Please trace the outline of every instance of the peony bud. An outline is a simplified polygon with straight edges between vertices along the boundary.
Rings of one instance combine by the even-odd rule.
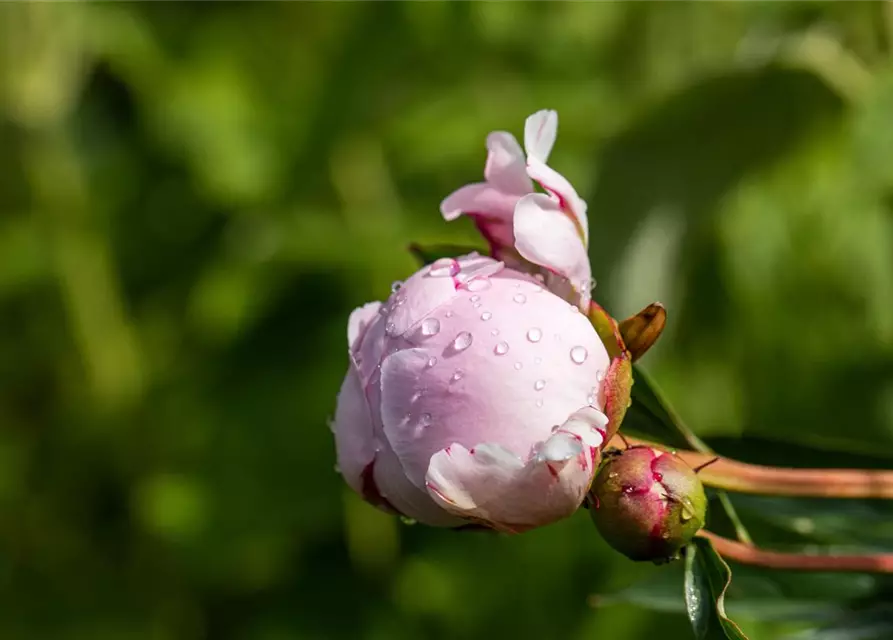
[[[656,563],[663,563],[677,558],[682,547],[689,543],[705,523],[706,499],[703,487],[694,470],[674,454],[655,448],[642,446],[607,453],[590,490],[591,516],[600,533],[611,546],[633,560],[650,560]]]

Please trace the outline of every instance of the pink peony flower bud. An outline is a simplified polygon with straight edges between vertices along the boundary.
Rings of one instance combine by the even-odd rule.
[[[623,451],[609,451],[592,485],[590,514],[600,533],[611,546],[633,560],[648,560],[660,563],[675,559],[684,545],[688,544],[705,523],[706,497],[703,487],[694,470],[682,460],[669,452],[639,445]]]
[[[394,291],[385,304],[370,303],[352,313],[348,331],[350,365],[340,392],[334,427],[340,469],[348,484],[371,503],[431,525],[457,526],[476,521],[506,532],[519,532],[572,515],[584,499],[599,460],[607,423],[601,383],[609,366],[609,355],[588,319],[578,308],[542,287],[536,279],[486,257],[471,254],[462,258],[442,260],[420,270]]]

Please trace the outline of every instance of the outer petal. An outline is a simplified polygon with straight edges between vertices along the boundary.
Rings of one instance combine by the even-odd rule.
[[[357,492],[364,496],[363,472],[374,460],[376,447],[371,414],[361,381],[355,367],[352,362],[339,392],[333,430],[336,442],[338,466],[347,483]]]
[[[576,220],[585,245],[588,245],[588,227],[587,206],[584,200],[580,198],[575,189],[565,177],[544,163],[533,158],[528,158],[527,174],[547,191],[558,199],[561,206],[572,214]]]
[[[462,214],[479,214],[498,219],[510,220],[519,195],[504,193],[494,186],[487,183],[476,183],[463,186],[443,200],[440,207],[443,217],[448,221],[454,220]]]
[[[348,321],[348,346],[353,351],[360,343],[365,332],[371,323],[375,320],[382,305],[382,302],[375,301],[366,304],[354,310],[351,314]]]
[[[533,192],[533,184],[526,172],[526,161],[524,153],[517,141],[510,133],[498,131],[489,134],[487,140],[488,156],[484,174],[487,182],[506,194],[522,195]]]
[[[574,222],[562,209],[559,203],[544,194],[532,194],[522,198],[516,206],[514,218],[515,246],[519,253],[529,261],[542,266],[567,278],[583,299],[584,308],[588,302],[591,270],[587,253]]]
[[[559,520],[570,515],[580,506],[591,483],[599,457],[599,448],[603,442],[607,418],[597,409],[586,407],[573,414],[564,425],[555,429],[552,436],[535,448],[526,462],[498,444],[482,444],[469,450],[456,443],[432,456],[426,479],[429,494],[447,511],[475,520],[485,522],[497,529],[509,532],[519,532]]]
[[[547,161],[557,135],[558,117],[555,110],[541,110],[528,117],[525,122],[525,149],[529,159],[536,159],[543,163]]]

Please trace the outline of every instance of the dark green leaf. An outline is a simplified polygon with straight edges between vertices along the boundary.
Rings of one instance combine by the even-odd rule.
[[[715,550],[707,539],[697,538],[686,549],[685,592],[686,610],[697,640],[748,640],[737,625],[726,616],[724,599],[726,591],[731,581],[731,572],[728,566]]]

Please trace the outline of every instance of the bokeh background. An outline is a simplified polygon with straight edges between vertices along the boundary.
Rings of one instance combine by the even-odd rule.
[[[224,640],[476,638],[690,638],[678,569],[634,565],[605,547],[584,513],[550,528],[511,538],[413,527],[373,510],[349,492],[334,469],[334,447],[327,425],[346,364],[345,318],[356,305],[388,295],[390,284],[415,270],[408,242],[479,243],[468,220],[445,224],[437,211],[441,197],[482,174],[485,135],[496,128],[522,134],[524,117],[543,107],[560,111],[560,131],[552,161],[589,201],[596,297],[620,318],[658,299],[670,309],[668,331],[644,363],[690,425],[720,451],[748,459],[891,467],[893,423],[893,13],[888,2],[708,3],[259,3],[3,4],[0,15],[0,637],[10,640]],[[890,638],[881,631],[824,636],[814,630],[835,616],[889,601],[890,584],[872,576],[816,576],[800,583],[738,569],[727,607],[752,638]],[[815,520],[791,507],[757,529],[766,543],[817,530]],[[825,522],[833,533],[862,520],[889,546],[891,521],[829,508]]]

